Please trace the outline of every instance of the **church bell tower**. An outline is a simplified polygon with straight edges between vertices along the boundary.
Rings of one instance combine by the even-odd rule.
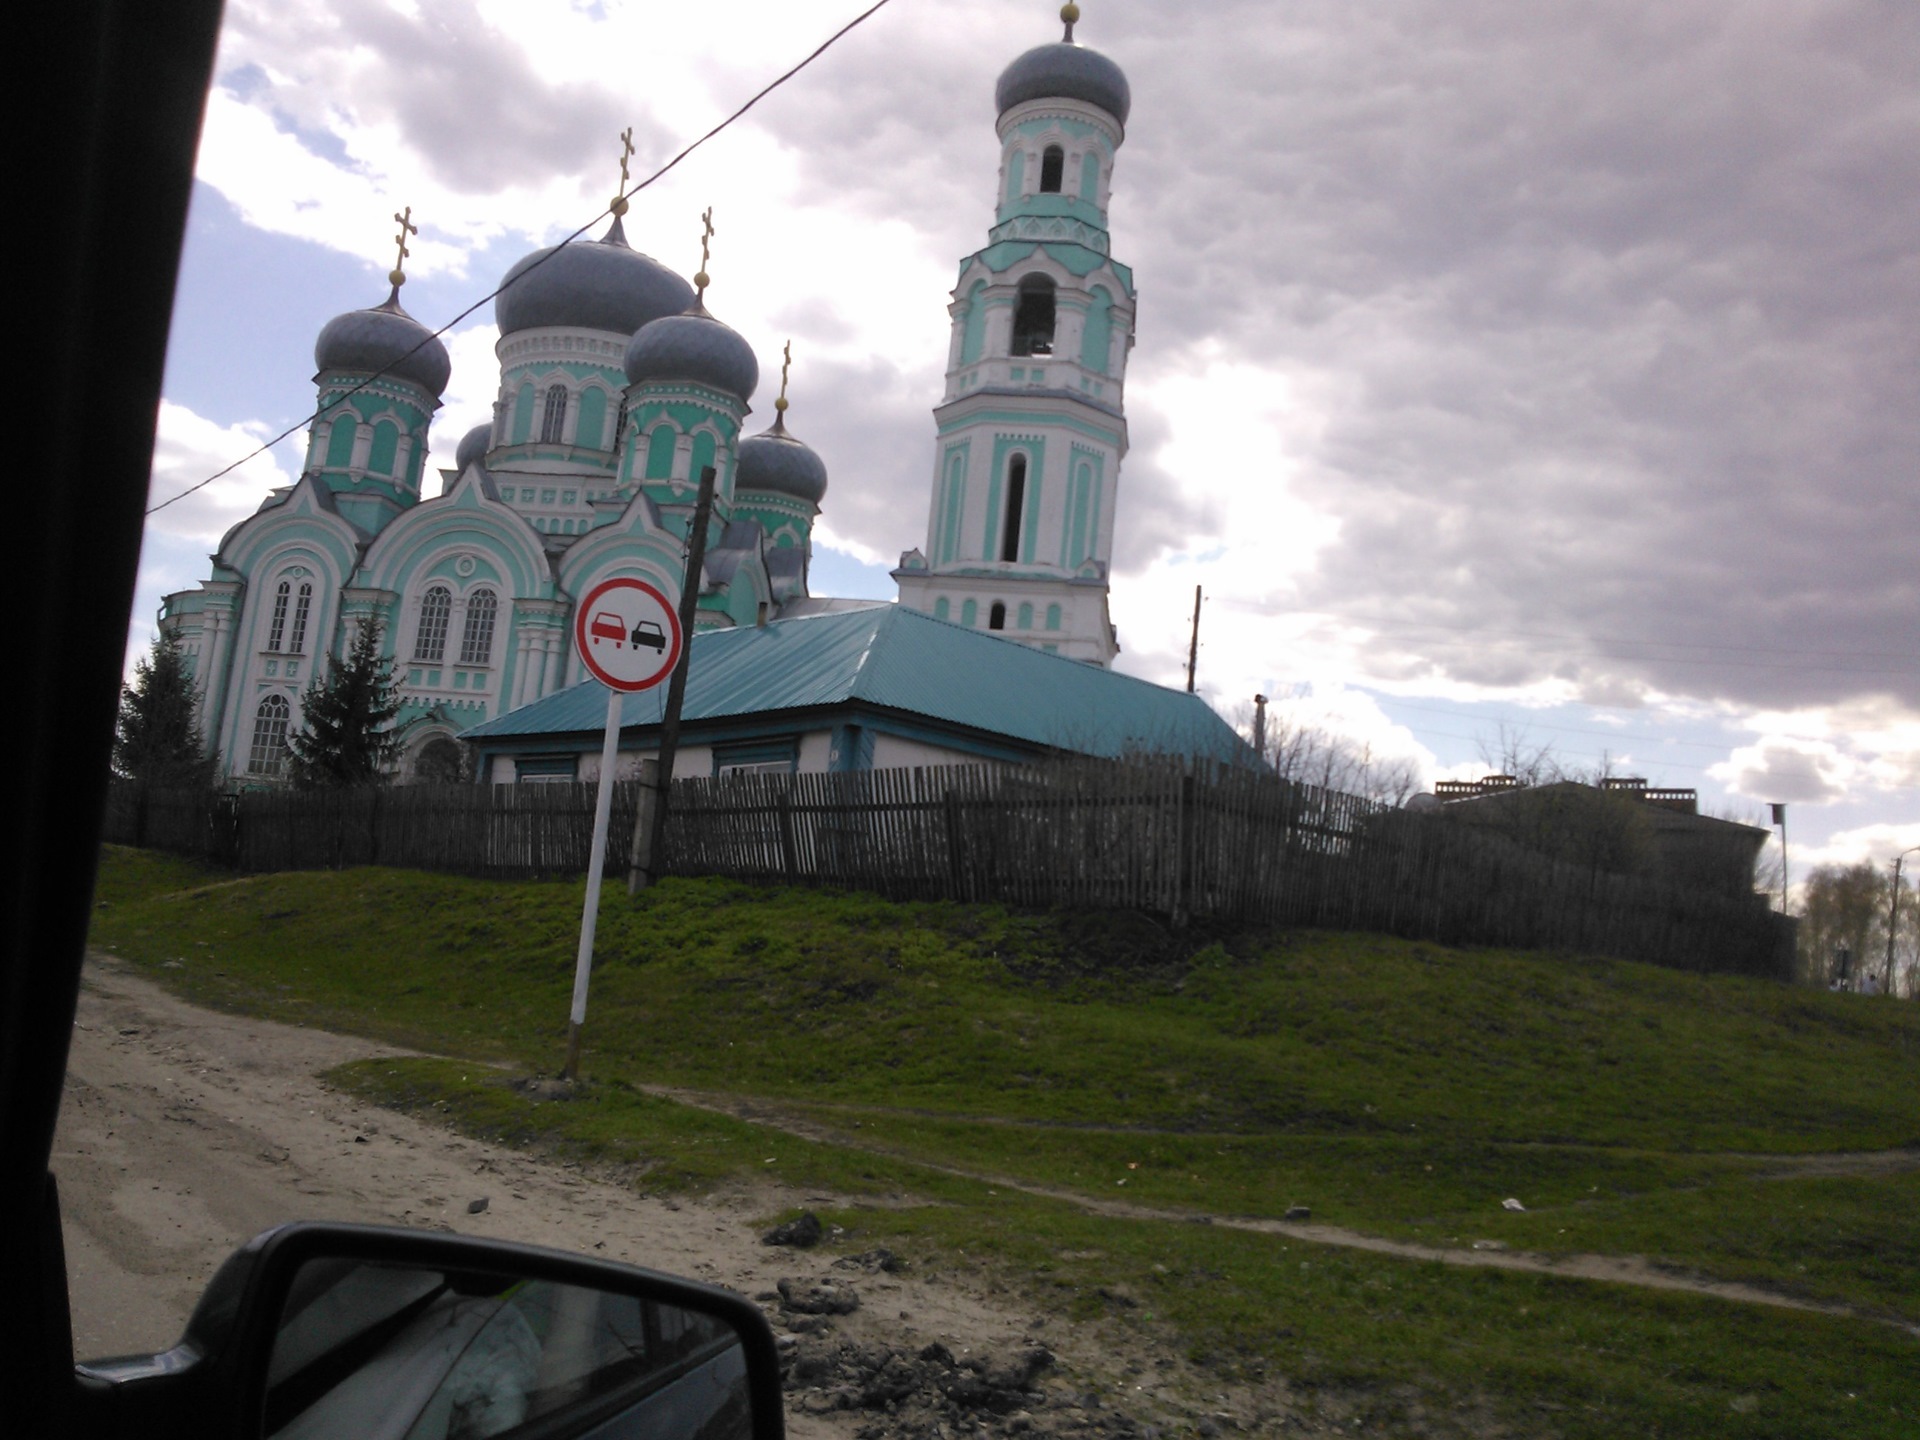
[[[941,618],[1105,668],[1119,649],[1109,611],[1109,571],[1120,466],[1128,444],[1123,404],[1126,363],[1133,336],[1135,293],[1131,271],[1111,258],[1106,217],[1113,169],[1131,102],[1127,80],[1114,62],[1072,40],[1078,6],[1064,5],[1065,38],[1024,52],[1001,75],[995,89],[1001,156],[994,222],[985,247],[963,260],[949,309],[952,325],[944,398],[935,411],[937,442],[926,545],[905,553],[894,573],[903,605]]]

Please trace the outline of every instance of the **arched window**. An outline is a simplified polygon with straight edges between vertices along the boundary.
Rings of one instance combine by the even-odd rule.
[[[1017,618],[1017,628],[1023,631],[1032,629],[1033,623],[1033,608],[1031,604],[1023,602],[1019,608]]]
[[[606,400],[605,392],[596,387],[590,386],[582,392],[577,413],[575,444],[586,448],[605,449],[604,441]]]
[[[278,652],[282,650],[291,589],[291,581],[281,580],[276,588],[271,616],[267,646],[268,652]]]
[[[399,429],[392,421],[383,419],[373,426],[372,435],[366,467],[371,474],[393,475],[397,452]]]
[[[423,598],[415,645],[414,659],[428,663],[440,663],[444,657],[451,607],[451,593],[445,586],[435,585],[428,590]]]
[[[1014,562],[1019,560],[1020,534],[1027,475],[1027,461],[1025,455],[1015,454],[1008,462],[1008,481],[999,559],[1004,562]]]
[[[1083,367],[1100,374],[1108,373],[1110,357],[1112,320],[1111,311],[1111,296],[1105,288],[1097,285],[1091,289],[1089,310],[1084,324],[1080,362]]]
[[[1048,276],[1030,275],[1021,280],[1012,329],[1011,352],[1013,356],[1042,356],[1052,354],[1055,323],[1055,284]]]
[[[700,481],[705,468],[716,464],[716,455],[717,447],[715,437],[711,431],[701,430],[694,435],[691,450],[691,460],[689,478],[696,482]]]
[[[977,601],[971,598],[963,601],[961,612],[961,624],[969,629],[977,625]]]
[[[942,596],[936,599],[933,614],[936,619],[946,621],[950,619],[950,602],[948,597]]]
[[[343,413],[333,421],[329,434],[325,465],[332,469],[345,469],[350,467],[357,430],[356,418],[352,415]]]
[[[1043,150],[1039,188],[1041,193],[1060,193],[1062,189],[1064,162],[1064,153],[1060,145],[1049,145]]]
[[[460,664],[484,665],[490,662],[497,608],[497,597],[491,589],[475,590],[468,599],[460,652]]]
[[[534,403],[534,389],[530,382],[523,382],[516,392],[514,404],[511,443],[518,445],[528,442],[531,433]]]
[[[988,628],[994,631],[1004,630],[1006,622],[1006,606],[1004,602],[996,601],[990,606]]]
[[[671,478],[678,434],[671,425],[663,423],[655,427],[649,434],[644,478],[651,480]]]
[[[290,640],[287,648],[290,653],[297,654],[304,653],[304,644],[310,616],[313,588],[311,582],[304,582],[299,586],[295,602]]]
[[[1057,603],[1049,605],[1046,614],[1046,629],[1050,631],[1056,631],[1061,628],[1062,614],[1061,606]]]
[[[980,357],[984,343],[987,318],[986,304],[982,295],[987,286],[985,281],[977,281],[969,290],[963,333],[960,363],[968,366]]]
[[[558,443],[562,440],[567,408],[568,395],[564,386],[555,384],[546,391],[540,437],[542,443]]]
[[[264,698],[257,708],[248,765],[249,774],[272,776],[281,774],[285,765],[286,743],[290,720],[290,704],[283,695],[273,694]]]

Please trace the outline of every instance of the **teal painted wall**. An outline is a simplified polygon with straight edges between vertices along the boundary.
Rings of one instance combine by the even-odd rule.
[[[986,286],[986,281],[977,281],[969,292],[964,323],[961,359],[962,364],[971,364],[978,360],[983,350],[987,316],[987,307],[982,296]]]
[[[1080,358],[1082,366],[1103,375],[1107,374],[1111,344],[1111,313],[1112,297],[1105,288],[1097,285],[1091,289],[1089,307],[1085,318]]]
[[[534,390],[532,384],[523,382],[519,388],[515,401],[510,444],[526,444],[531,437],[534,409]]]
[[[644,477],[649,480],[670,479],[678,435],[670,424],[662,424],[655,428],[648,437],[646,462]]]

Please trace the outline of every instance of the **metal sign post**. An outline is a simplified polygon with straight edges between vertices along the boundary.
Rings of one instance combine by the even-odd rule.
[[[608,835],[623,695],[652,688],[674,671],[684,645],[679,617],[659,589],[644,581],[623,576],[600,583],[583,597],[575,616],[575,646],[585,668],[610,690],[600,765],[591,852],[577,956],[563,1079],[576,1079]]]

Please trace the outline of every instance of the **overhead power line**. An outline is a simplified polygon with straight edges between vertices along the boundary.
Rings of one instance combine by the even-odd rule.
[[[757,103],[795,77],[850,32],[892,1],[877,0],[869,7],[842,26],[806,56],[761,89],[731,113],[649,175],[621,194],[620,200],[630,199],[668,174],[694,152],[747,114]],[[150,517],[241,467],[321,418],[322,411],[317,409],[225,467],[148,509],[145,514]],[[497,298],[505,290],[503,285],[482,296],[405,353],[334,399],[326,409],[331,409],[375,383],[429,343],[441,338],[480,308]],[[588,232],[613,213],[611,204],[520,272],[519,280]]]

